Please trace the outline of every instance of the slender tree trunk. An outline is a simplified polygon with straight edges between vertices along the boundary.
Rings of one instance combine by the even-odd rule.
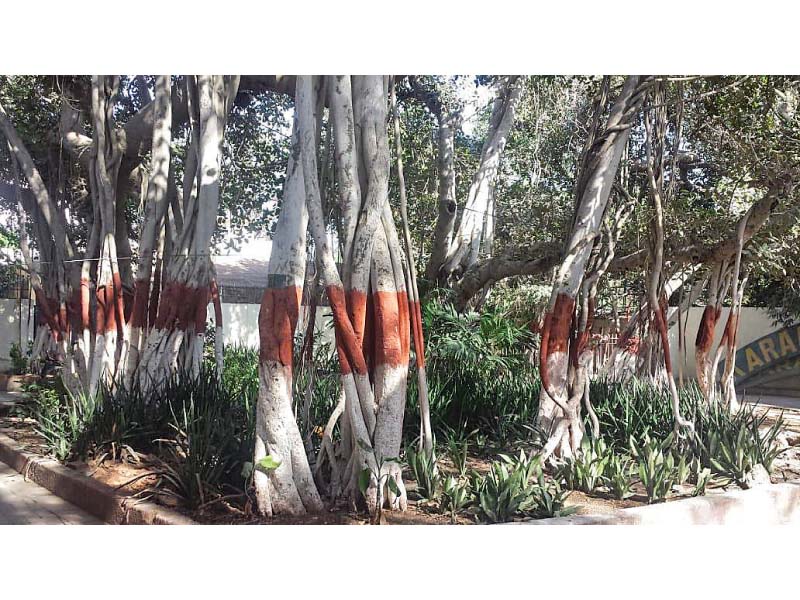
[[[545,316],[541,337],[540,366],[542,389],[537,424],[541,430],[549,433],[543,453],[545,459],[554,452],[567,457],[578,449],[583,435],[579,404],[584,394],[569,396],[568,387],[569,348],[576,301],[595,240],[598,234],[622,153],[627,143],[632,120],[641,105],[640,77],[629,75],[613,105],[603,131],[594,142],[586,162],[587,174],[577,174],[585,183],[579,191],[579,200],[573,225],[554,284],[549,309]]]
[[[400,210],[403,228],[403,235],[408,266],[408,275],[406,286],[408,293],[409,314],[415,350],[420,418],[420,448],[429,453],[433,452],[433,437],[431,427],[427,380],[425,362],[425,352],[420,301],[417,283],[416,262],[408,223],[407,208],[407,200],[402,157],[403,153],[402,146],[399,115],[397,109],[394,81],[391,90],[391,99],[393,110],[393,123],[396,149],[397,173],[399,185],[400,203]]]
[[[454,273],[461,273],[478,261],[487,231],[487,223],[493,223],[493,215],[490,211],[493,187],[496,181],[500,160],[511,128],[513,124],[515,108],[521,92],[519,77],[506,77],[495,100],[488,134],[482,150],[479,166],[473,178],[468,197],[463,209],[459,226],[443,264],[436,270],[440,280],[445,281]],[[450,219],[449,213],[439,211],[445,222]],[[445,224],[437,225],[437,230],[445,230]]]
[[[145,218],[139,245],[139,265],[136,275],[130,325],[130,344],[127,358],[126,381],[130,386],[139,362],[139,358],[143,342],[147,335],[152,291],[158,287],[158,282],[151,284],[153,269],[167,207],[170,172],[171,114],[171,87],[169,74],[157,77],[155,89],[155,110],[153,132],[151,173],[145,200]]]

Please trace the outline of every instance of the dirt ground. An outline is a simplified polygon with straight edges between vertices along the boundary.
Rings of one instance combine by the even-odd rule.
[[[128,456],[123,460],[114,460],[106,456],[88,460],[69,462],[66,466],[115,488],[122,494],[148,499],[188,515],[200,523],[215,524],[369,524],[368,518],[353,507],[339,505],[332,507],[326,513],[299,518],[279,517],[269,519],[258,516],[255,512],[252,499],[239,494],[217,500],[198,510],[189,511],[181,507],[175,498],[167,494],[154,494],[153,489],[159,489],[159,464],[156,458],[145,454],[139,454],[135,457]],[[783,409],[763,407],[758,410],[767,412],[767,420],[770,424],[783,411],[786,428],[781,441],[784,451],[774,462],[771,482],[800,481],[800,410]],[[437,514],[434,502],[415,499],[415,483],[408,472],[404,476],[409,494],[409,506],[406,512],[384,512],[382,523],[400,525],[426,524],[431,525],[451,524],[450,516]],[[622,508],[640,506],[646,503],[643,489],[638,484],[633,487],[634,495],[626,500],[616,500],[600,490],[590,496],[578,491],[571,492],[566,504],[577,507],[576,514],[606,514]],[[45,455],[46,449],[34,427],[36,422],[29,418],[0,415],[0,431],[19,442],[28,452]],[[488,470],[492,457],[469,456],[468,469],[484,473]],[[691,495],[692,485],[676,491],[667,501],[676,501]],[[445,474],[455,472],[454,465],[443,455],[439,460],[440,469]],[[474,516],[466,514],[456,516],[455,524],[473,524],[477,522]],[[735,487],[710,484],[706,494],[718,494]],[[520,521],[531,520],[521,517]]]

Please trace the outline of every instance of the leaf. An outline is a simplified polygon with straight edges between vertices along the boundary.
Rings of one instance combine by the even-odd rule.
[[[387,480],[387,484],[389,488],[394,494],[399,496],[400,495],[400,491],[398,486],[394,478],[390,476],[389,476]]]
[[[372,447],[361,439],[357,439],[357,443],[361,449],[367,452],[372,452]]]
[[[274,459],[271,455],[267,455],[256,463],[256,468],[264,472],[268,472],[272,471],[276,469],[280,466],[281,462]]]
[[[361,491],[362,495],[366,496],[366,492],[369,486],[371,478],[371,472],[368,468],[364,468],[361,472],[359,476],[358,483],[359,490]]]

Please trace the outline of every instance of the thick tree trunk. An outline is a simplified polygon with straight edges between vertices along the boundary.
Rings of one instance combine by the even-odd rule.
[[[183,203],[179,202],[176,193],[171,193],[168,179],[166,197],[161,199],[167,222],[168,259],[160,274],[161,282],[157,315],[144,343],[137,369],[140,384],[146,389],[179,370],[194,377],[201,367],[208,304],[212,296],[213,266],[211,262],[211,244],[218,211],[222,144],[226,120],[238,87],[238,77],[218,76],[187,77],[187,98],[191,124],[191,132],[185,167],[183,186]],[[223,338],[220,331],[216,337]]]
[[[283,514],[301,514],[322,509],[322,503],[313,480],[302,439],[292,409],[292,388],[293,342],[305,280],[307,212],[298,132],[296,120],[292,152],[287,170],[280,215],[273,241],[269,264],[268,285],[263,297],[259,317],[260,350],[259,361],[259,397],[257,406],[255,464],[269,456],[279,464],[275,470],[255,471],[254,480],[259,511],[264,515]]]
[[[368,470],[371,480],[364,497],[371,512],[378,513],[383,506],[404,509],[406,505],[405,491],[397,458],[400,451],[410,339],[409,309],[399,241],[388,206],[389,147],[387,130],[387,79],[379,77],[353,77],[350,87],[338,77],[331,82],[332,101],[339,106],[332,114],[338,164],[352,165],[349,169],[337,168],[339,190],[346,190],[359,215],[352,237],[352,246],[341,277],[336,268],[322,210],[317,168],[312,80],[308,77],[298,77],[296,109],[306,200],[319,270],[333,313],[344,400],[340,447],[334,454],[342,459],[332,470],[340,479],[331,483],[330,489],[356,499],[359,493],[357,482],[361,473]],[[353,168],[359,173],[357,179],[352,177]]]

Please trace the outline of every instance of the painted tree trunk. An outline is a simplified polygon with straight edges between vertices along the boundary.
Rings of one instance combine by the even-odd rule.
[[[337,168],[339,189],[347,189],[351,199],[359,208],[349,259],[342,266],[342,276],[337,270],[322,211],[317,165],[312,79],[308,77],[297,77],[296,113],[304,185],[310,228],[315,244],[318,268],[333,314],[344,399],[341,412],[342,434],[338,449],[333,452],[340,462],[331,470],[339,479],[331,482],[330,489],[353,499],[361,495],[357,482],[362,473],[368,473],[370,482],[364,494],[367,506],[375,514],[383,507],[405,509],[406,495],[397,458],[400,452],[410,340],[409,306],[399,240],[388,205],[389,148],[386,128],[388,91],[386,77],[352,77],[350,88],[351,99],[347,98],[347,88],[337,76],[329,85],[332,100],[342,108],[332,112],[337,160],[358,170],[357,187],[353,184],[352,171]],[[354,128],[349,128],[351,105]]]
[[[628,76],[612,107],[603,132],[598,136],[589,152],[589,158],[586,162],[588,173],[578,175],[584,182],[571,232],[554,282],[549,311],[545,315],[541,336],[540,365],[542,388],[536,425],[549,434],[544,451],[545,458],[554,452],[562,456],[569,456],[578,449],[583,434],[580,416],[580,396],[570,398],[568,391],[568,374],[571,336],[576,302],[595,240],[599,233],[611,189],[629,134],[630,124],[641,103],[638,76]]]
[[[402,156],[403,156],[399,114],[397,108],[394,81],[391,90],[391,99],[393,110],[393,123],[395,140],[397,176],[399,185],[400,205],[406,261],[408,265],[406,287],[408,295],[409,316],[415,352],[420,420],[420,448],[429,454],[433,452],[433,436],[431,428],[430,412],[425,361],[425,351],[420,300],[417,282],[416,263],[408,221],[407,210],[407,199]],[[455,184],[453,174],[453,189]],[[388,215],[390,221],[391,215],[390,211]],[[387,223],[387,229],[392,227]]]
[[[168,203],[167,191],[169,186],[170,170],[171,114],[171,87],[169,74],[157,77],[155,88],[155,111],[153,132],[151,173],[145,200],[145,218],[139,245],[139,263],[134,286],[133,304],[130,323],[130,344],[127,358],[126,375],[126,384],[131,384],[138,365],[143,340],[146,338],[152,293],[158,286],[158,281],[151,283],[154,263]]]
[[[190,376],[196,376],[201,366],[208,304],[212,296],[213,268],[210,249],[218,211],[222,144],[227,116],[238,88],[238,77],[218,76],[187,77],[191,131],[183,183],[183,203],[179,202],[176,194],[170,194],[168,189],[160,205],[166,216],[170,254],[160,274],[161,286],[155,320],[143,344],[137,369],[139,383],[145,389],[157,384],[171,374],[179,370]],[[222,340],[222,331],[217,331],[215,337]]]
[[[268,455],[279,465],[271,470],[256,470],[254,478],[258,508],[263,515],[286,514],[296,515],[322,510],[322,503],[312,476],[302,438],[293,414],[292,395],[293,342],[299,313],[305,276],[307,213],[297,125],[296,124],[292,152],[287,170],[280,215],[273,241],[269,264],[268,285],[262,300],[259,318],[260,351],[259,358],[259,395],[256,416],[256,443],[254,461],[257,466]]]

